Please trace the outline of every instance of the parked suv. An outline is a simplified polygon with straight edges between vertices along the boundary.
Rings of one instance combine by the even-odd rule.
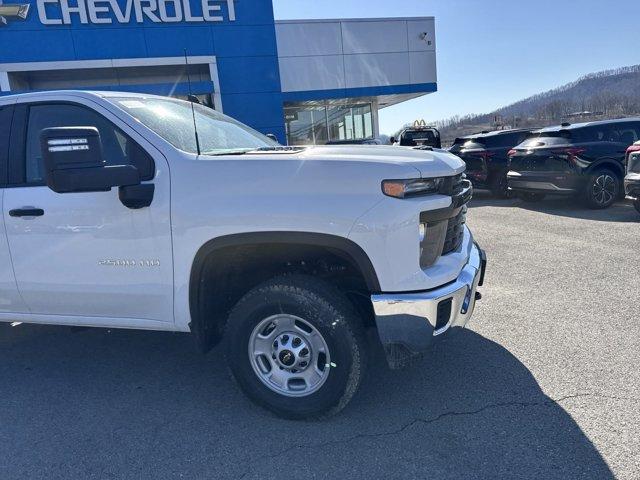
[[[35,93],[0,97],[0,198],[3,220],[0,224],[0,321],[190,332],[204,352],[224,338],[227,362],[239,385],[255,402],[283,416],[295,418],[317,417],[337,412],[351,400],[365,373],[369,350],[364,329],[374,328],[393,368],[409,357],[423,353],[448,332],[464,326],[471,317],[484,275],[485,256],[465,224],[466,205],[473,189],[463,175],[464,163],[452,154],[381,146],[284,147],[244,125],[209,108],[179,100],[136,94],[68,91]]]
[[[626,161],[626,176],[624,180],[625,192],[628,199],[632,200],[636,209],[640,214],[640,142],[637,142],[627,150]]]
[[[462,158],[467,167],[466,175],[472,182],[475,187],[489,189],[497,198],[507,198],[509,194],[507,183],[508,164],[509,160],[508,153],[513,147],[521,143],[529,134],[531,130],[518,129],[484,132],[456,139],[450,148],[450,152]]]
[[[440,132],[435,127],[419,124],[417,122],[411,127],[407,127],[402,130],[395,136],[390,138],[390,143],[396,146],[415,147],[431,147],[441,149],[441,139]]]
[[[621,119],[577,124],[564,124],[539,130],[533,133],[522,143],[509,152],[510,160],[510,170],[508,174],[508,187],[521,195],[526,201],[539,201],[547,194],[582,196],[590,208],[599,209],[608,207],[621,197],[625,155],[627,148],[640,138],[640,119]]]

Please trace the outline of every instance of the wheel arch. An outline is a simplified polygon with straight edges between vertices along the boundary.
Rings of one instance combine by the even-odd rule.
[[[609,169],[618,175],[620,179],[624,178],[624,167],[622,163],[614,159],[603,159],[595,162],[590,165],[587,169],[587,173],[590,174],[598,170],[603,169]]]
[[[331,252],[350,264],[360,275],[368,293],[375,293],[381,291],[378,278],[370,258],[360,246],[347,238],[329,234],[306,232],[272,231],[274,232],[253,232],[227,235],[211,239],[201,246],[195,256],[191,268],[189,283],[189,306],[191,320],[189,326],[201,351],[207,351],[219,341],[222,335],[223,325],[226,320],[225,312],[220,309],[208,308],[204,293],[211,288],[206,282],[208,271],[213,268],[212,263],[229,252],[238,252],[239,258],[247,260],[245,252],[248,250],[255,251],[259,249],[268,252],[276,247],[280,253],[284,250],[306,249],[310,251],[326,251]],[[234,263],[235,257],[228,260]],[[282,253],[278,259],[282,259]]]

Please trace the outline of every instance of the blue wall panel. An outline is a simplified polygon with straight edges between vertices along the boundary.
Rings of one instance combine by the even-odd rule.
[[[227,94],[244,93],[256,93],[275,92],[279,93],[281,89],[279,75],[277,68],[277,57],[227,57],[217,59],[220,80],[223,92]]]
[[[270,25],[256,26],[246,27],[248,26],[222,25],[212,29],[215,43],[221,47],[217,53],[218,57],[235,56],[277,56],[277,46],[274,32],[274,28],[271,23]]]
[[[189,56],[201,55],[212,55],[214,51],[214,46],[211,28],[207,26],[169,27],[164,28],[144,29],[148,54],[151,57],[161,57],[180,56],[184,55],[184,49],[186,49]]]
[[[234,94],[223,94],[222,98],[225,114],[231,115],[243,122],[256,127],[261,127],[279,125],[284,125],[282,101],[282,95],[279,93],[256,93]]]
[[[228,22],[233,25],[274,25],[273,8],[272,0],[236,0],[235,4],[236,20],[235,22]],[[226,8],[224,8],[225,16],[226,18]]]
[[[90,29],[76,30],[72,31],[73,41],[77,60],[106,59],[118,58],[123,56],[126,51],[126,58],[139,58],[148,56],[143,29],[136,28],[130,28],[128,29]]]
[[[154,23],[147,18],[141,23],[136,23],[135,8],[131,8],[131,17],[127,23],[118,23],[113,12],[99,12],[100,18],[111,18],[111,24],[81,23],[78,13],[71,13],[72,25],[45,25],[40,22],[36,0],[26,0],[31,6],[28,18],[24,21],[12,18],[7,25],[0,28],[0,63],[58,61],[183,56],[185,47],[189,56],[216,56],[224,109],[225,113],[253,126],[273,132],[284,140],[283,109],[272,2],[268,0],[234,0],[236,21],[230,21],[226,0],[210,0],[210,4],[221,5],[222,22],[198,22]],[[120,88],[148,93],[168,94],[170,90],[167,85],[121,86]],[[46,4],[48,19],[62,19],[60,7],[54,1]],[[193,16],[202,16],[201,0],[190,0],[191,12]],[[211,91],[211,82],[203,82],[197,90]],[[123,13],[128,0],[116,0]],[[70,5],[77,6],[77,0],[68,0]],[[119,87],[106,85],[107,90]],[[180,94],[186,85],[179,85]],[[105,1],[98,6],[109,6]]]
[[[67,29],[62,29],[39,32],[36,34],[30,31],[13,31],[9,29],[10,25],[5,27],[0,27],[0,63],[44,61],[55,61],[74,60],[76,59],[74,47],[72,39],[71,31]]]

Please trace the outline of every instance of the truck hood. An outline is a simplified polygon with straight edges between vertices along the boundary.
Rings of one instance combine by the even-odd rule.
[[[371,145],[357,145],[355,146],[321,146],[307,147],[296,155],[301,159],[309,160],[362,162],[364,164],[374,164],[395,165],[402,167],[412,167],[420,177],[425,178],[456,175],[465,171],[465,163],[458,157],[444,150],[421,150],[404,147]]]

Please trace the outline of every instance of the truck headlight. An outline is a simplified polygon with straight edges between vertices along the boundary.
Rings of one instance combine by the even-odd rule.
[[[442,186],[444,179],[442,178],[433,178],[431,179],[420,179],[398,180],[384,180],[382,183],[382,190],[385,195],[396,198],[405,198],[438,193]]]

